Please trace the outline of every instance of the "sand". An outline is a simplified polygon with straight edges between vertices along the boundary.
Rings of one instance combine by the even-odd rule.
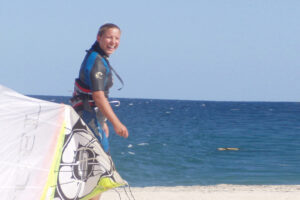
[[[130,194],[130,189],[117,189],[118,192],[111,190],[106,192],[102,194],[101,200],[120,200],[118,199],[127,200],[194,200],[300,200],[300,185],[272,185],[268,186],[262,185],[253,185],[249,186],[239,185],[216,185],[212,186],[195,186],[159,187],[135,187],[131,188],[131,191],[134,197],[134,199]],[[125,194],[127,193],[130,198]]]

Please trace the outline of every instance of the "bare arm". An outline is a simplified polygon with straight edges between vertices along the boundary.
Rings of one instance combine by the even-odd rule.
[[[128,131],[126,127],[126,126],[123,125],[114,112],[109,103],[103,91],[95,91],[97,92],[93,92],[93,98],[97,106],[103,114],[112,124],[116,133],[121,136],[127,138],[128,136]]]

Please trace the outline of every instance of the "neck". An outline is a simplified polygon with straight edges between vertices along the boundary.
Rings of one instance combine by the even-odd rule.
[[[95,42],[92,46],[90,50],[92,50],[98,52],[101,56],[105,57],[109,57],[110,56],[106,54],[101,48],[99,43],[97,42],[99,41],[95,41]]]

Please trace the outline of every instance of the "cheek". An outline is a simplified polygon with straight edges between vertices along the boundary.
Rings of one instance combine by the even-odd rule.
[[[106,45],[110,44],[110,40],[106,40],[108,39],[102,41],[103,46],[108,46]]]
[[[104,50],[105,50],[105,46],[106,46],[104,42],[101,42],[100,45],[101,49]]]

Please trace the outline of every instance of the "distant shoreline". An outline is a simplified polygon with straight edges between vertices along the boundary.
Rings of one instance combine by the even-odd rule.
[[[287,100],[283,101],[277,100],[217,100],[205,99],[201,100],[191,99],[176,99],[160,98],[162,99],[157,98],[153,98],[145,97],[146,98],[138,97],[117,97],[112,96],[108,97],[111,99],[136,100],[155,101],[180,101],[199,102],[211,102],[230,103],[300,103],[300,99],[299,101],[293,100]],[[46,95],[28,94],[24,94],[27,96],[40,99],[53,98],[71,98],[71,92],[70,95]]]

